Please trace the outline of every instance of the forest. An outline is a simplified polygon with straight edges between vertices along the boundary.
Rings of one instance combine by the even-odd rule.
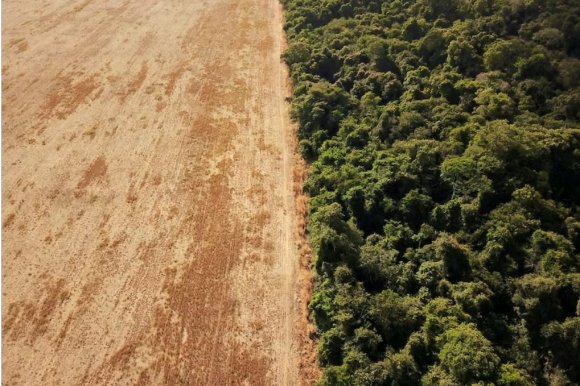
[[[578,0],[282,0],[286,13],[285,28],[289,42],[284,56],[293,82],[292,117],[298,124],[299,150],[309,164],[309,175],[304,188],[309,197],[308,233],[314,256],[315,288],[309,308],[317,329],[319,363],[323,371],[318,385],[555,385],[580,385],[580,8]]]

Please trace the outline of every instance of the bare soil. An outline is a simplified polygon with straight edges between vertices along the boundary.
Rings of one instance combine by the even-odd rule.
[[[307,383],[316,372],[305,319],[305,299],[308,295],[307,250],[303,238],[304,201],[299,188],[302,176],[296,157],[287,103],[288,78],[280,57],[284,44],[281,7],[276,0],[128,0],[124,1],[6,0],[3,5],[3,100],[2,275],[3,383],[9,385],[290,385]]]

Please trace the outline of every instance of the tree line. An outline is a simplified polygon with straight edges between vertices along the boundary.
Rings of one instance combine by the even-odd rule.
[[[312,166],[304,189],[310,197],[308,232],[314,253],[315,290],[309,307],[319,333],[318,359],[323,371],[319,385],[572,385],[580,383],[580,182],[580,2],[571,0],[282,0],[286,10],[285,28],[290,43],[284,56],[293,80],[292,115],[299,125],[300,151]]]

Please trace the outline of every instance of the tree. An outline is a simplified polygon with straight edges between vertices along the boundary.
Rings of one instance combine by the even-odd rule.
[[[469,76],[474,76],[480,71],[481,61],[481,57],[476,52],[473,46],[467,41],[463,39],[457,39],[450,43],[447,49],[447,62],[452,66],[457,68],[462,73]]]
[[[443,270],[446,278],[453,282],[465,280],[469,278],[471,273],[471,269],[469,261],[469,251],[453,237],[443,233],[434,243],[437,258],[443,262]]]
[[[321,335],[319,344],[318,359],[321,365],[330,365],[328,364],[336,365],[341,363],[342,359],[342,345],[345,339],[343,333],[337,328],[333,328],[326,331]]]
[[[508,94],[501,92],[498,93],[490,88],[486,88],[479,91],[475,99],[478,106],[476,110],[481,115],[490,120],[505,119],[511,120],[515,113],[515,104]]]
[[[457,304],[461,306],[464,311],[472,316],[480,318],[492,310],[492,303],[491,298],[494,294],[484,282],[465,282],[456,284],[453,288],[453,298]]]
[[[560,30],[556,28],[552,28],[548,27],[540,30],[534,34],[532,39],[537,43],[542,45],[547,48],[555,50],[562,49],[565,45],[565,39],[564,35]]]
[[[335,203],[328,206],[320,208],[312,217],[312,221],[311,228],[315,230],[316,237],[311,240],[318,259],[317,265],[323,262],[339,262],[341,261],[354,262],[358,255],[358,247],[363,244],[361,234],[352,223],[345,222],[343,218],[342,209],[339,204]]]
[[[525,370],[520,369],[516,368],[513,364],[509,363],[501,365],[500,372],[498,383],[501,386],[533,386],[534,384],[529,375]]]
[[[535,329],[540,325],[547,322],[558,318],[561,311],[560,303],[557,294],[558,287],[555,279],[537,275],[530,274],[518,279],[516,283],[516,290],[512,299],[516,310],[529,324],[530,328]]]
[[[298,42],[291,44],[283,55],[283,57],[287,64],[290,65],[307,62],[310,58],[310,52],[309,47],[306,43],[302,42]]]
[[[528,55],[530,51],[527,44],[522,39],[515,39],[503,40],[497,40],[488,46],[483,56],[484,60],[484,63],[488,69],[492,71],[497,70],[510,73],[514,71],[517,60]]]
[[[462,384],[439,365],[435,365],[430,368],[428,373],[422,378],[421,383],[424,386],[459,386]]]
[[[448,158],[441,165],[441,176],[442,180],[450,184],[453,190],[451,199],[455,198],[456,195],[466,197],[472,196],[475,194],[483,194],[492,191],[491,181],[484,175],[478,165],[477,161],[472,158],[463,155],[462,157]]]
[[[444,343],[439,356],[442,368],[463,384],[469,384],[481,381],[491,381],[496,378],[499,367],[500,359],[495,353],[491,344],[477,329],[473,324],[461,324],[460,325],[446,332],[442,338]]]
[[[572,58],[565,58],[558,63],[558,67],[559,79],[560,84],[567,89],[571,89],[580,85],[580,59]]]
[[[539,267],[538,271],[555,274],[563,272],[576,272],[580,270],[580,259],[574,255],[574,248],[571,242],[563,236],[552,232],[548,232],[541,230],[536,230],[532,235],[530,253],[534,262],[538,262]]]
[[[553,356],[555,363],[568,374],[571,379],[577,379],[580,375],[580,370],[577,365],[577,359],[580,358],[580,316],[568,318],[563,322],[552,322],[542,327],[541,334],[546,346],[549,348],[550,352]]]
[[[353,385],[361,386],[374,385],[381,385],[412,386],[419,385],[419,373],[415,361],[409,353],[404,350],[396,353],[388,353],[384,360],[357,371],[353,381]]]
[[[446,52],[447,40],[445,34],[441,30],[431,29],[420,42],[418,49],[419,53],[430,66],[432,68],[439,64],[443,63],[446,57]]]
[[[385,342],[389,345],[395,347],[402,347],[411,333],[419,328],[423,319],[423,314],[418,300],[412,297],[402,297],[389,289],[376,295],[372,298],[369,313],[371,319]]]

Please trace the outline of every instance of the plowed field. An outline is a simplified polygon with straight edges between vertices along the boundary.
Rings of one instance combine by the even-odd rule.
[[[3,279],[3,382],[7,385],[291,385],[300,383],[301,317],[297,206],[294,192],[295,156],[287,103],[287,75],[279,57],[283,49],[282,10],[276,0],[201,0],[137,1],[3,0],[3,159],[2,163]]]

